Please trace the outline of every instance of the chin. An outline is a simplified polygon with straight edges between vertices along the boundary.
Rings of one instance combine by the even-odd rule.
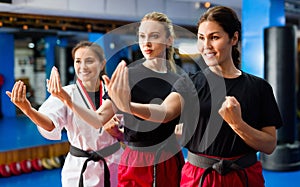
[[[87,81],[89,81],[91,79],[87,77],[80,77],[80,80],[84,82]]]
[[[146,61],[147,60],[151,60],[156,58],[149,56],[145,56]]]
[[[213,66],[217,66],[218,64],[218,62],[214,61],[210,61],[206,60],[205,62],[207,66],[212,67]]]

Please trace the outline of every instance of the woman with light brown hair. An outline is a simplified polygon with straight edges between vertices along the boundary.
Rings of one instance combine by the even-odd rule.
[[[39,132],[46,138],[52,140],[60,140],[62,131],[64,128],[67,132],[68,139],[71,145],[70,152],[67,156],[64,163],[61,176],[62,186],[65,187],[87,186],[100,187],[107,187],[109,183],[113,186],[117,186],[117,169],[122,151],[118,145],[118,139],[110,135],[106,128],[93,128],[80,118],[59,99],[51,95],[47,99],[41,106],[38,111],[32,107],[26,96],[26,87],[23,82],[19,81],[15,83],[12,92],[6,92],[14,104],[37,125]],[[87,41],[81,41],[72,49],[72,56],[74,60],[74,67],[76,75],[76,83],[60,87],[69,98],[88,110],[93,111],[98,109],[104,103],[108,96],[104,83],[100,78],[105,69],[106,59],[102,48],[95,43]],[[111,146],[114,154],[105,155],[106,157],[101,156],[99,151]],[[51,86],[52,83],[48,81],[48,87]],[[52,72],[57,71],[54,66]],[[109,120],[107,125],[110,126]],[[112,131],[109,126],[108,130]],[[97,158],[93,158],[96,154]]]

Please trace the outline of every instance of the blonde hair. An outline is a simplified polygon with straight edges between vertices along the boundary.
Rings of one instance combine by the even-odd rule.
[[[167,33],[166,37],[173,37],[171,38],[175,39],[175,34],[172,22],[165,14],[158,12],[151,12],[147,14],[141,19],[141,23],[143,21],[158,21],[164,25],[166,33]],[[176,71],[175,61],[173,57],[174,55],[174,50],[173,46],[169,46],[166,51],[167,61],[168,61],[167,66],[168,69],[173,72],[177,72]]]

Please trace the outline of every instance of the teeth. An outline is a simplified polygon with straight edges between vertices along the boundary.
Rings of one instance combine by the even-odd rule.
[[[214,53],[206,53],[206,56],[209,57],[213,57],[214,55]]]

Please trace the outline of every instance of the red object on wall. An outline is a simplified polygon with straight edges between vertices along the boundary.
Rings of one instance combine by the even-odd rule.
[[[1,73],[0,76],[0,86],[1,88],[4,83],[4,77]]]

